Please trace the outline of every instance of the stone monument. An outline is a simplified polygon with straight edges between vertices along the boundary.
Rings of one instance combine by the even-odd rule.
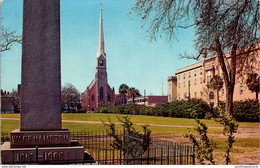
[[[71,143],[69,130],[62,129],[61,124],[61,83],[60,60],[60,0],[24,0],[23,5],[23,13],[22,66],[21,107],[20,130],[15,130],[10,133],[10,143],[4,143],[1,147],[1,160],[3,164],[19,164],[40,162],[51,163],[57,161],[84,160],[84,147],[75,141]]]

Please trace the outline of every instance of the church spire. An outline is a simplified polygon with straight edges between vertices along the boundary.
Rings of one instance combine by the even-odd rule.
[[[105,52],[104,39],[103,26],[102,11],[102,7],[101,5],[100,12],[100,22],[99,35],[98,50],[97,57],[99,57],[102,53],[105,57]]]

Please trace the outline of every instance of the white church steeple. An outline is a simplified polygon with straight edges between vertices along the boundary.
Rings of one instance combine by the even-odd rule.
[[[105,56],[104,57],[106,56],[105,52],[104,39],[103,26],[102,11],[102,6],[100,9],[100,22],[99,33],[99,37],[98,48],[97,57],[99,57],[101,55]]]

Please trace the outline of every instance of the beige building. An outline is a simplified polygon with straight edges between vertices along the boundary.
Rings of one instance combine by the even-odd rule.
[[[216,56],[207,57],[205,52],[202,57],[202,61],[186,67],[176,70],[174,78],[173,76],[168,77],[168,100],[169,102],[177,100],[183,100],[190,98],[194,98],[201,99],[207,102],[212,105],[216,105],[217,99],[217,91],[214,90],[209,86],[211,78],[215,75],[219,75],[223,80],[223,74],[217,58]],[[247,87],[246,82],[247,76],[241,77],[237,76],[236,82],[234,90],[234,101],[236,101],[255,98],[255,92],[251,92]],[[224,83],[222,88],[219,92],[219,97],[220,101],[225,101],[225,97],[226,91]],[[256,73],[260,74],[259,67],[259,56],[258,56],[254,66],[254,69]]]

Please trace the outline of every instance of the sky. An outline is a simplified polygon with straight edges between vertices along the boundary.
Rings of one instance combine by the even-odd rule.
[[[197,54],[193,44],[194,34],[192,29],[178,31],[178,40],[169,43],[164,35],[155,42],[150,42],[145,29],[141,27],[142,23],[135,15],[129,13],[134,4],[135,0],[60,0],[61,4],[61,77],[62,85],[69,83],[73,84],[80,92],[84,92],[87,87],[95,77],[96,65],[96,54],[98,49],[99,29],[100,5],[102,2],[104,36],[105,42],[105,49],[107,60],[107,66],[108,82],[110,86],[115,88],[117,94],[119,86],[124,83],[139,90],[142,95],[146,89],[146,95],[163,95],[167,95],[167,80],[169,76],[174,76],[176,70],[197,62],[193,60],[180,59],[179,55],[184,53],[191,54]],[[14,44],[10,51],[1,52],[1,89],[8,91],[12,91],[12,89],[17,89],[17,85],[21,83],[21,54],[22,48],[21,44]],[[23,0],[4,0],[1,7],[1,25],[15,31],[20,35],[22,34],[22,26]]]

